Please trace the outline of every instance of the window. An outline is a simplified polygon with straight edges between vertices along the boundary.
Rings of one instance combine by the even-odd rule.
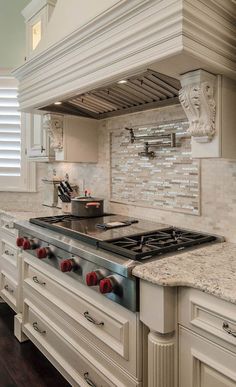
[[[0,191],[26,191],[35,190],[32,186],[33,180],[35,180],[33,176],[34,173],[32,168],[27,161],[25,155],[25,143],[23,126],[22,124],[24,120],[24,114],[21,115],[18,109],[19,107],[17,99],[17,81],[12,76],[6,75],[0,75]],[[29,182],[30,176],[32,180]]]

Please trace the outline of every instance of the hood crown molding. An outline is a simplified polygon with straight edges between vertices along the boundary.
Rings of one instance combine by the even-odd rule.
[[[235,42],[236,34],[233,18],[236,13],[235,4],[227,1],[223,11],[217,0],[167,0],[163,1],[151,0],[130,0],[120,2],[114,7],[80,28],[43,52],[36,55],[13,73],[20,81],[19,94],[19,101],[21,110],[29,111],[52,103],[56,100],[66,99],[98,87],[105,86],[120,79],[140,72],[150,67],[157,71],[176,78],[182,73],[201,68],[216,74],[221,73],[236,79],[236,46]]]
[[[32,1],[23,9],[21,13],[26,21],[28,21],[42,9],[47,5],[51,5],[55,7],[57,0],[35,0],[33,1]]]

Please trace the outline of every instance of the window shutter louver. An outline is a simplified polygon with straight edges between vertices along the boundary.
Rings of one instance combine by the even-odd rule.
[[[0,177],[20,177],[21,173],[21,118],[20,113],[18,109],[16,80],[8,76],[0,76]]]

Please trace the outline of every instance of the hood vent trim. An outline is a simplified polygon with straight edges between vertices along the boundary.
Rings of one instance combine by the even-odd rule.
[[[59,105],[52,105],[46,106],[40,109],[46,111],[73,115],[86,117],[96,119],[102,119],[136,112],[155,108],[173,104],[179,104],[180,102],[178,97],[181,86],[180,81],[176,79],[157,72],[150,69],[143,73],[127,78],[125,83],[121,84],[117,82],[103,88],[99,88],[82,94],[79,94],[64,101]]]

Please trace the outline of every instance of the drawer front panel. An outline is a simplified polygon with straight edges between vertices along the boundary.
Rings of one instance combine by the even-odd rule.
[[[17,267],[17,261],[18,249],[10,243],[3,238],[1,241],[1,250],[2,258],[6,261],[12,266]]]
[[[209,336],[209,334],[224,342],[223,344],[233,346],[229,349],[236,351],[236,305],[224,301],[212,296],[193,289],[181,289],[179,293],[179,323],[203,335]]]
[[[179,333],[179,385],[182,387],[188,387],[192,386],[199,387],[236,387],[236,370],[235,372],[236,357],[235,353],[223,348],[204,338],[192,332],[185,328],[180,326]]]
[[[53,303],[63,310],[71,309],[70,313],[75,319],[79,321],[81,325],[111,348],[116,351],[122,356],[127,359],[128,357],[128,349],[127,345],[129,337],[129,322],[121,317],[107,314],[102,305],[97,307],[94,306],[86,300],[83,299],[73,294],[66,289],[56,283],[48,277],[39,271],[28,265],[26,265],[25,278],[24,282],[28,285],[32,287]]]
[[[5,231],[8,234],[14,236],[18,235],[18,230],[14,228],[14,219],[4,214],[0,214],[0,225],[1,229]]]
[[[11,277],[3,270],[1,270],[1,296],[15,312],[17,308],[17,291],[18,289],[17,282]]]
[[[91,353],[87,353],[84,351],[78,352],[67,340],[66,332],[60,329],[48,315],[47,316],[28,299],[24,299],[23,326],[24,333],[41,349],[45,349],[43,351],[46,355],[49,354],[49,360],[54,360],[56,367],[60,370],[73,386],[87,386],[89,385],[102,387],[125,386],[135,386],[136,384],[131,383],[124,384],[115,379],[114,381],[110,379],[109,371],[105,369],[101,364],[101,366],[91,357]]]
[[[136,314],[129,311],[116,304],[107,305],[107,300],[102,305],[87,295],[87,287],[80,285],[80,290],[73,292],[67,289],[44,273],[37,265],[38,262],[31,262],[28,258],[24,257],[24,294],[29,298],[31,294],[43,304],[50,304],[50,310],[53,310],[68,326],[68,333],[74,341],[79,341],[83,340],[90,349],[98,352],[102,352],[104,358],[114,362],[132,377],[137,378],[139,381],[142,377],[142,342],[141,338],[142,332],[142,326]],[[58,280],[58,270],[52,270],[56,272],[56,277]],[[76,288],[77,282],[73,281]],[[82,294],[85,290],[86,295]],[[136,349],[139,345],[139,350]]]

